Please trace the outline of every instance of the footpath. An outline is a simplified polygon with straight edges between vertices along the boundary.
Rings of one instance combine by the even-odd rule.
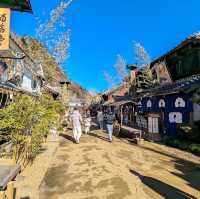
[[[200,199],[200,158],[188,153],[162,145],[146,142],[141,145],[136,145],[123,139],[114,138],[113,143],[108,142],[107,135],[104,131],[98,130],[93,131],[88,135],[83,135],[79,144],[73,144],[72,131],[70,130],[61,136],[59,146],[54,156],[54,158],[40,186],[39,195],[39,199],[139,199]]]
[[[44,177],[54,158],[54,156],[59,145],[59,138],[53,138],[49,136],[46,143],[44,144],[39,155],[37,156],[32,165],[29,165],[16,179],[15,185],[16,191],[16,199],[39,199],[39,188]]]

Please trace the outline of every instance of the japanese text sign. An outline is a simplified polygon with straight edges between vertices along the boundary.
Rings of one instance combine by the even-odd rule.
[[[0,8],[0,50],[8,50],[9,48],[9,43],[10,27],[10,8]]]

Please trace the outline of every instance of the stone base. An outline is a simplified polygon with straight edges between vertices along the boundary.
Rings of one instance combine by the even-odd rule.
[[[160,134],[158,133],[146,133],[145,135],[145,139],[147,139],[149,141],[157,142],[161,142],[162,140],[162,138]]]

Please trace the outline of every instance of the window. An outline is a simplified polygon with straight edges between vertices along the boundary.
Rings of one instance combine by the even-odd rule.
[[[34,78],[33,83],[33,88],[34,90],[37,89],[37,82]]]
[[[1,61],[0,62],[0,80],[2,81],[6,81],[8,78],[8,73],[7,68],[8,68],[6,63]]]
[[[185,107],[185,102],[182,98],[178,97],[175,102],[175,107]]]
[[[152,107],[152,103],[151,100],[148,100],[147,103],[147,108],[151,108]]]
[[[164,99],[160,99],[159,102],[159,108],[164,108],[165,107],[165,103]]]
[[[182,113],[178,112],[172,112],[170,113],[169,114],[169,122],[172,123],[176,123],[181,124],[182,122]]]

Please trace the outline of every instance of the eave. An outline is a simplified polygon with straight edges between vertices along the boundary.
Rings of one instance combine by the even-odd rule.
[[[1,0],[0,5],[0,7],[7,8],[11,8],[11,10],[14,10],[22,12],[27,12],[32,13],[32,9],[31,5],[30,0]]]

